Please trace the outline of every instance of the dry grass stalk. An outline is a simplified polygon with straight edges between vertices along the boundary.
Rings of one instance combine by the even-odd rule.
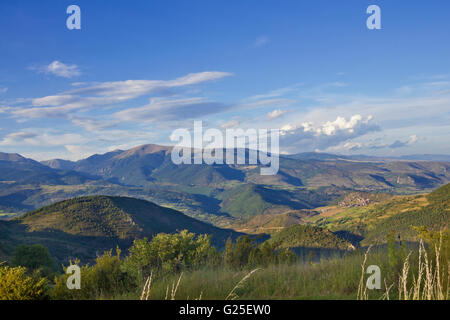
[[[175,286],[175,283],[172,284],[171,296],[171,300],[175,300],[176,293],[178,289],[179,285],[181,281],[181,279],[183,275],[183,273],[181,273],[179,278]]]
[[[422,261],[423,251],[425,250],[423,242],[421,238],[419,245],[418,267],[418,272],[417,281],[416,278],[413,285],[414,289],[414,292],[412,298],[414,300],[419,300],[420,298],[420,293],[422,280],[423,274],[423,265]]]
[[[255,269],[250,272],[240,280],[237,284],[230,292],[225,299],[226,300],[235,300],[239,298],[239,296],[234,292],[238,289],[241,288],[246,281],[250,278],[252,274],[259,270],[261,270],[261,268],[256,268],[258,269]]]
[[[392,288],[394,284],[391,284],[388,288],[386,281],[386,279],[384,279],[385,291],[385,292],[382,297],[381,299],[384,300],[390,300],[390,291]]]
[[[412,287],[408,290],[407,279],[408,281],[409,263],[409,254],[404,263],[402,273],[399,279],[399,299],[428,300],[441,300],[448,299],[448,293],[450,274],[450,266],[448,270],[447,283],[447,292],[444,293],[444,272],[441,267],[441,255],[443,236],[441,231],[439,242],[434,243],[434,264],[433,260],[428,258],[428,253],[425,247],[423,240],[420,240],[419,247],[417,278],[413,275]]]
[[[140,299],[141,300],[148,300],[149,297],[152,280],[153,273],[152,271],[150,275],[147,279],[144,285]]]
[[[366,252],[365,252],[363,261],[361,265],[361,276],[358,288],[357,299],[360,300],[366,300],[368,299],[367,288],[364,283],[365,270],[365,266],[367,259],[369,253],[372,246],[369,246]]]
[[[408,292],[408,285],[407,287],[408,279],[408,275],[410,266],[409,262],[409,258],[412,253],[411,251],[407,256],[405,260],[403,265],[402,272],[399,278],[399,288],[398,286],[399,294],[399,300],[401,300],[403,295],[404,300],[409,300],[410,296],[410,292]]]

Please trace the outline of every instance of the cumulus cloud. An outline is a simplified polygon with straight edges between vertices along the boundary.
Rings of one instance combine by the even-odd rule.
[[[71,65],[62,63],[62,62],[56,60],[45,66],[37,69],[39,72],[48,74],[52,74],[59,77],[70,78],[76,77],[80,75],[81,75],[81,71],[79,69],[77,65],[73,64]]]
[[[312,122],[305,122],[298,125],[288,124],[281,128],[281,142],[290,149],[304,151],[314,150],[316,149],[323,150],[364,135],[371,132],[380,130],[379,126],[374,123],[372,117],[364,118],[358,114],[347,119],[343,117],[338,117],[333,121],[328,121],[318,125]],[[359,145],[352,145],[351,147],[355,148]]]

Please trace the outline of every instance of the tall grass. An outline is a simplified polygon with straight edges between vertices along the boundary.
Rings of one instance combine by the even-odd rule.
[[[398,300],[441,300],[448,299],[449,290],[448,286],[449,284],[450,268],[447,261],[447,268],[441,268],[441,262],[442,236],[440,242],[434,246],[434,259],[428,257],[427,251],[422,240],[420,241],[418,259],[418,269],[416,275],[409,273],[409,267],[410,265],[409,260],[411,252],[404,261],[401,277],[399,277],[398,296]]]
[[[398,291],[397,300],[448,300],[449,296],[450,267],[447,258],[449,253],[447,251],[442,256],[443,241],[443,237],[441,233],[440,239],[432,244],[428,250],[425,245],[423,240],[420,240],[419,245],[418,252],[410,251],[403,260],[402,267],[399,273],[394,275],[391,279],[392,282],[389,287],[385,277],[384,286],[385,292],[381,298],[386,299],[394,298],[391,289],[396,286]],[[359,285],[357,298],[361,300],[365,300],[369,299],[369,293],[364,283],[366,262],[370,247],[364,255],[364,259],[361,265],[361,276]]]
[[[272,265],[262,269],[252,269],[237,271],[233,269],[205,268],[195,271],[185,272],[181,281],[180,275],[173,275],[151,281],[151,289],[136,294],[136,299],[143,296],[152,299],[162,300],[170,298],[175,298],[175,294],[170,294],[170,288],[176,288],[176,299],[186,300],[199,299],[323,299],[356,299],[357,295],[362,257],[358,254],[353,254],[342,258],[335,258],[313,263],[299,263],[291,265]],[[368,262],[374,263],[383,259],[387,260],[386,255],[380,252],[375,252],[366,258]],[[383,292],[379,291],[373,297],[382,298]],[[131,295],[126,298],[133,298]]]

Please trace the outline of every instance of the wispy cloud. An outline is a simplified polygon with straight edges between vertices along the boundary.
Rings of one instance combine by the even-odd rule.
[[[150,104],[139,107],[126,109],[118,112],[113,115],[114,118],[124,121],[155,122],[153,121],[170,121],[194,118],[216,113],[222,112],[231,108],[231,105],[209,101],[202,98],[169,99],[166,98],[155,98],[150,100]]]
[[[174,94],[171,90],[213,81],[218,80],[231,75],[230,73],[224,72],[201,72],[199,73],[194,73],[172,80],[132,80],[97,83],[58,94],[32,99],[24,100],[32,106],[18,107],[10,111],[13,116],[27,118],[62,117],[67,117],[67,115],[80,109],[87,110],[94,107],[99,107],[113,105],[132,100],[150,94],[165,96]]]
[[[21,131],[10,133],[0,140],[0,146],[19,146],[17,145],[26,146],[59,146],[67,144],[80,144],[87,141],[82,135],[73,133],[53,133],[49,132],[39,133],[32,130],[28,130],[26,131]]]
[[[222,124],[221,123],[221,128],[226,129],[231,128],[235,128],[239,126],[240,125],[240,121],[235,119],[234,120],[230,120],[225,122]]]

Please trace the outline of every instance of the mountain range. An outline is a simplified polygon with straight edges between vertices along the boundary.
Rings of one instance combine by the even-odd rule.
[[[49,247],[53,256],[61,261],[76,257],[91,260],[100,252],[117,246],[127,248],[135,238],[151,237],[160,232],[170,233],[185,229],[198,234],[202,233],[211,234],[214,245],[222,247],[228,237],[235,238],[244,233],[273,235],[270,241],[279,243],[283,247],[321,248],[329,250],[349,250],[359,245],[382,241],[391,227],[400,230],[408,240],[412,240],[411,225],[424,225],[432,228],[448,224],[448,202],[450,198],[450,161],[426,161],[363,157],[352,157],[319,153],[307,153],[280,157],[280,170],[276,176],[260,176],[259,165],[205,165],[174,165],[171,160],[171,147],[155,145],[144,145],[128,150],[118,150],[89,157],[75,162],[58,159],[40,162],[15,154],[0,153],[0,257],[7,257],[18,243],[41,243]]]
[[[0,153],[0,219],[19,214],[59,201],[79,196],[96,195],[125,196],[143,199],[178,210],[193,217],[222,226],[230,225],[237,219],[249,219],[255,215],[294,212],[300,213],[304,210],[326,205],[352,190],[401,194],[428,192],[450,181],[450,162],[438,161],[423,161],[367,159],[359,160],[350,157],[319,153],[307,153],[280,157],[280,171],[274,176],[260,176],[259,165],[205,165],[174,165],[171,160],[171,147],[148,144],[128,150],[117,150],[103,154],[99,154],[74,162],[58,159],[40,162],[14,154]]]

